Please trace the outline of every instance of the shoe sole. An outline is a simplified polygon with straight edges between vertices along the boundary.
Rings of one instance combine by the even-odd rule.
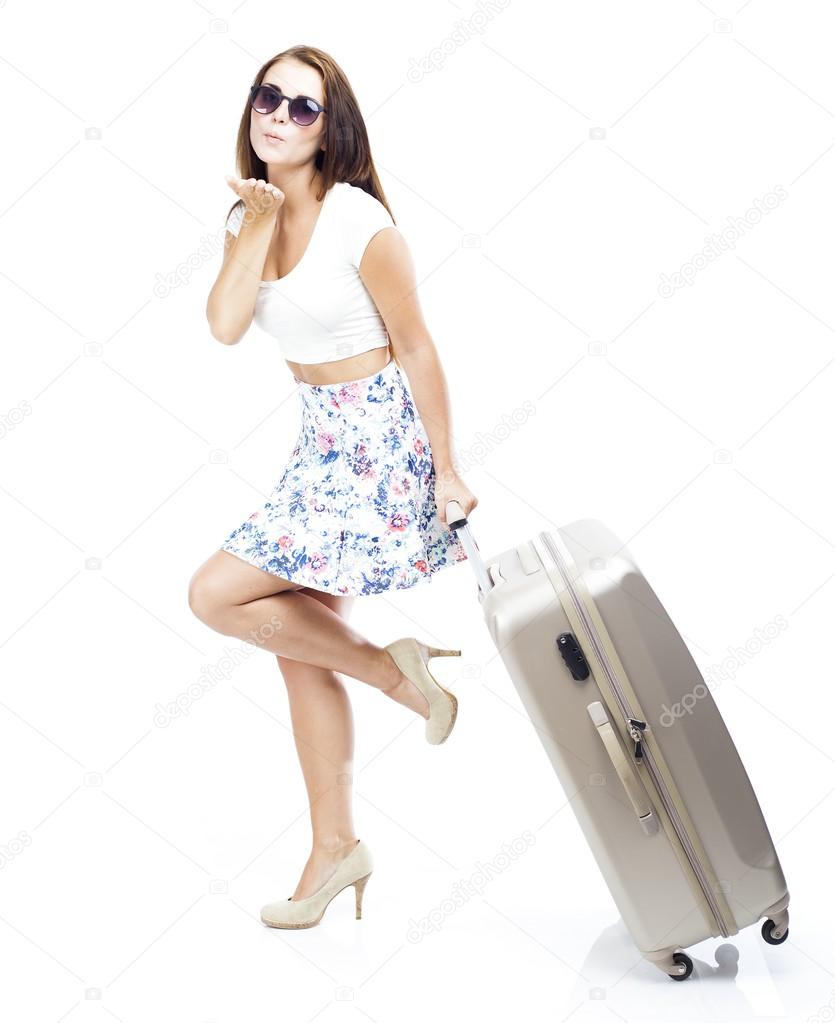
[[[326,910],[335,897],[344,890],[359,883],[362,884],[362,890],[370,876],[371,872],[363,877],[351,882],[340,889],[330,898],[323,908],[319,917],[312,921],[295,923],[291,922],[286,923],[270,921],[261,916],[261,922],[270,927],[281,929],[306,929],[318,925],[322,919]],[[357,912],[356,919],[361,919],[361,901],[360,903],[360,910]]]
[[[453,705],[452,714],[448,729],[442,738],[436,745],[442,744],[446,741],[454,727],[457,718],[458,702],[454,694],[448,691],[439,685],[439,687],[450,699]]]

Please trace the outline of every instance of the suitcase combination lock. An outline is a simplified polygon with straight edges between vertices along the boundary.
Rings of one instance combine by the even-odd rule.
[[[556,641],[558,649],[575,682],[588,679],[590,672],[589,666],[579,645],[574,635],[568,631],[559,635]]]

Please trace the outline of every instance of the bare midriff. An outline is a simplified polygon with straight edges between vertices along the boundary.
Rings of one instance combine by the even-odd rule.
[[[288,365],[297,381],[313,385],[327,385],[352,381],[373,375],[385,367],[392,357],[390,346],[386,345],[348,358],[324,363],[312,364],[302,364],[286,360]]]

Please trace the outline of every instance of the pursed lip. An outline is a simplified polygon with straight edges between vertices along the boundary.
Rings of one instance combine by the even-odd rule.
[[[266,132],[268,133],[264,133],[266,137],[270,137],[275,138],[281,141],[287,141],[281,136],[271,132]]]

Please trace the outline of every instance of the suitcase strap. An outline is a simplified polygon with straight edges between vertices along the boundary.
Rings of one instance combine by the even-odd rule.
[[[642,829],[648,835],[656,834],[659,830],[659,822],[652,808],[647,792],[632,763],[626,756],[602,702],[596,701],[588,705],[587,710],[601,738],[605,748],[621,781]]]

